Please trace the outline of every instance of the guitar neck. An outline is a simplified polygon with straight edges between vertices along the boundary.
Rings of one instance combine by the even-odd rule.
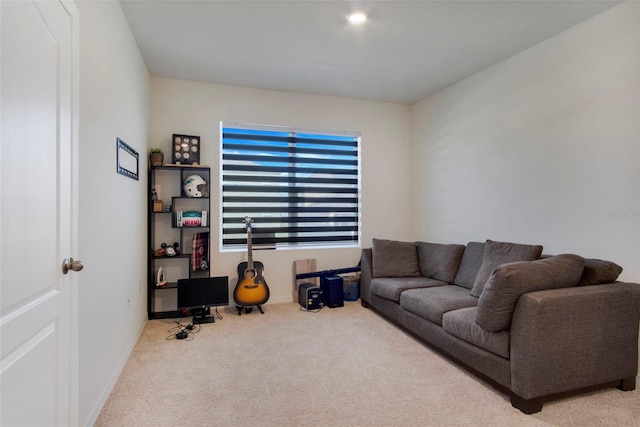
[[[247,263],[248,269],[253,270],[254,268],[252,256],[252,233],[250,228],[248,228],[247,231]]]

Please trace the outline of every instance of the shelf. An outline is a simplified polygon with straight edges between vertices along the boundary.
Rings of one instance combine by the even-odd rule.
[[[153,312],[149,313],[149,316],[148,316],[150,320],[157,319],[176,318],[181,317],[181,312],[177,310],[175,311],[157,312]]]
[[[201,175],[211,189],[211,171],[208,165],[181,165],[165,164],[161,166],[153,166],[149,167],[148,192],[148,201],[149,209],[147,217],[147,234],[148,238],[147,273],[148,279],[147,310],[149,319],[176,318],[181,314],[173,300],[177,298],[177,282],[181,279],[205,277],[211,274],[210,269],[192,271],[191,266],[193,254],[181,252],[183,249],[191,251],[191,234],[210,232],[211,220],[211,197],[186,197],[182,184],[188,175]],[[207,211],[209,216],[207,222],[208,226],[177,226],[177,215],[179,211],[185,212],[194,211],[198,212]],[[180,255],[170,256],[163,255],[159,256],[154,255],[155,251],[159,248],[162,241],[180,242]],[[153,212],[153,204],[152,195],[156,185],[160,186],[160,190],[164,195],[162,207],[162,211]],[[156,287],[157,274],[158,268],[162,265],[165,269],[165,273],[170,281],[166,286]],[[163,210],[171,202],[171,211]],[[206,252],[211,251],[211,240]],[[173,289],[173,292],[161,292],[167,289]],[[155,311],[156,307],[163,311]]]
[[[207,197],[196,197],[178,196],[172,196],[172,200],[207,200],[209,199],[208,195]]]
[[[190,172],[195,171],[208,172],[212,169],[208,166],[204,166],[200,165],[196,166],[184,165],[163,165],[161,166],[150,166],[152,171],[164,170],[169,171],[188,171]]]
[[[160,170],[164,169],[167,170],[178,170],[182,169],[197,170],[209,171],[210,167],[206,165],[182,165],[168,164],[164,164],[161,166],[151,166],[151,169]]]
[[[156,290],[171,289],[177,289],[177,282],[168,282],[166,286],[159,287],[154,285],[154,289]]]
[[[184,254],[172,256],[160,256],[152,255],[152,257],[154,260],[161,259],[173,259],[186,258],[190,258],[191,254],[189,252],[188,254]]]
[[[169,256],[157,256],[153,255],[152,258],[152,259],[156,260],[163,259],[172,259],[189,258],[191,257],[191,253],[182,253],[181,255]]]

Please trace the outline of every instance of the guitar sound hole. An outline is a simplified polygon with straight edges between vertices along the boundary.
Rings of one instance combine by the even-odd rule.
[[[247,279],[251,279],[255,277],[256,277],[257,273],[255,269],[246,269],[244,273],[244,277]]]

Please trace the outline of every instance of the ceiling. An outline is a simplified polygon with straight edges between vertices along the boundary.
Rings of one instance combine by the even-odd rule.
[[[620,2],[613,1],[451,1],[338,1],[308,0],[163,1],[121,0],[122,7],[151,75],[240,86],[330,95],[411,104],[594,16]],[[363,25],[354,26],[347,23],[345,15],[354,10],[364,10],[370,19]]]

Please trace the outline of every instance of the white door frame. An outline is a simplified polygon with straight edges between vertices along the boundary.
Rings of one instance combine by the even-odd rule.
[[[71,103],[71,157],[70,161],[71,175],[71,204],[70,208],[71,218],[71,253],[82,259],[82,255],[78,252],[79,248],[78,242],[79,206],[79,133],[80,49],[79,11],[73,0],[59,0],[71,17],[72,57],[72,69],[71,84],[72,88]],[[80,275],[71,273],[70,294],[70,308],[71,312],[70,321],[70,336],[69,401],[69,424],[76,427],[80,423],[79,416],[80,412],[79,403],[79,386],[80,382],[79,373],[79,297]]]

